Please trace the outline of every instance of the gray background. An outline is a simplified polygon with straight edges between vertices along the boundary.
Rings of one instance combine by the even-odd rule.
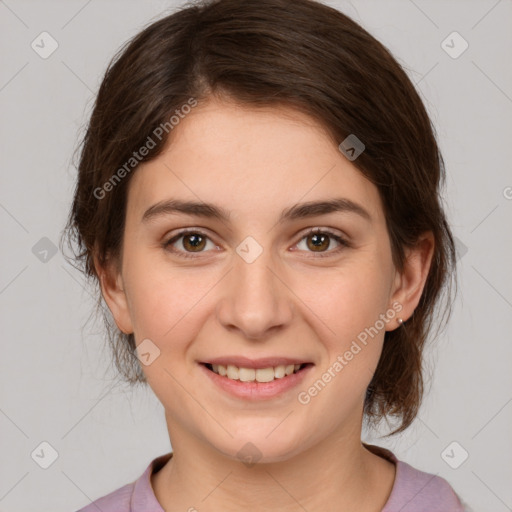
[[[50,510],[57,512],[74,510],[140,476],[151,459],[170,450],[163,409],[150,390],[130,390],[113,384],[113,373],[109,368],[110,356],[99,322],[87,321],[95,303],[81,275],[68,265],[60,252],[53,254],[66,218],[74,184],[73,153],[107,63],[119,46],[152,20],[173,9],[180,2],[74,0],[65,2],[9,0],[0,2],[1,65],[0,69],[1,155],[0,217],[2,238],[0,289],[2,355],[0,359],[0,511]],[[392,50],[420,90],[435,125],[447,167],[446,208],[459,246],[460,288],[450,325],[427,356],[434,381],[417,420],[406,433],[387,440],[366,437],[367,441],[389,447],[401,459],[422,470],[444,476],[475,510],[498,512],[512,510],[512,374],[510,367],[512,352],[512,254],[511,231],[512,209],[512,69],[509,62],[512,48],[512,4],[511,0],[451,1],[351,1],[328,2],[352,17]],[[44,60],[30,45],[45,30],[59,43],[56,51]],[[467,50],[455,59],[440,44],[455,30],[470,44]],[[447,39],[453,55],[462,48],[462,39]],[[51,462],[51,448],[40,443],[47,441],[59,456],[46,470],[39,465]],[[461,465],[463,449],[470,455]]]

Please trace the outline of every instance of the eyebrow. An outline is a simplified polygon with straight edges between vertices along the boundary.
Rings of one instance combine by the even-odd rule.
[[[346,198],[335,198],[327,200],[314,201],[297,204],[283,210],[279,218],[278,223],[332,213],[334,212],[353,213],[358,215],[366,220],[371,222],[371,215],[360,205]],[[199,217],[212,218],[225,222],[229,222],[230,212],[221,207],[209,203],[172,199],[159,202],[153,205],[145,211],[142,217],[142,222],[147,222],[157,217],[173,214],[180,213]]]

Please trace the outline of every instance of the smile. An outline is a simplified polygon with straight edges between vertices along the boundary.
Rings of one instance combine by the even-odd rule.
[[[233,380],[238,380],[242,382],[256,382],[265,383],[274,381],[276,379],[281,379],[299,371],[308,364],[295,364],[272,366],[264,368],[250,368],[240,367],[230,364],[226,365],[218,364],[212,364],[206,363],[205,366],[211,371],[223,377]]]
[[[255,359],[238,356],[225,356],[203,361],[198,364],[204,375],[213,385],[215,389],[238,399],[253,401],[277,399],[283,399],[290,392],[300,386],[314,367],[314,363],[298,359],[278,356]],[[289,399],[293,399],[293,395],[288,395]]]

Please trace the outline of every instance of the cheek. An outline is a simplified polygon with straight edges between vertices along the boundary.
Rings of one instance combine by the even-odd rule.
[[[335,429],[341,421],[354,417],[354,411],[359,411],[364,401],[366,390],[372,378],[380,358],[385,330],[379,322],[379,316],[387,310],[384,295],[375,290],[375,284],[351,275],[345,279],[333,280],[327,294],[317,294],[315,303],[310,307],[320,314],[314,329],[317,335],[322,331],[321,337],[323,357],[316,373],[300,390],[298,400],[311,417],[313,422],[317,422],[316,418],[321,418],[322,428],[328,430]]]
[[[150,386],[155,394],[168,410],[176,410],[189,411],[189,416],[193,418],[194,404],[181,384],[193,377],[193,366],[187,363],[189,348],[200,335],[200,331],[204,326],[204,317],[208,291],[215,285],[215,281],[204,274],[200,276],[191,272],[163,269],[154,266],[141,273],[133,273],[130,284],[131,302],[130,307],[133,320],[134,332],[137,345],[148,338],[154,345],[149,345],[156,356],[148,365],[142,365],[142,369]]]
[[[375,324],[381,314],[387,310],[389,299],[389,271],[378,264],[369,264],[362,260],[330,272],[317,273],[316,279],[312,279],[303,295],[308,298],[308,304],[311,308],[325,324],[332,336],[336,339],[336,343],[343,345],[343,341],[347,341],[347,337],[354,338],[361,332]]]
[[[201,326],[198,317],[202,312],[207,302],[207,296],[219,281],[219,276],[211,272],[202,272],[191,267],[174,268],[170,263],[150,256],[142,251],[135,251],[125,260],[126,284],[130,312],[137,342],[148,337],[159,347],[167,352],[179,351],[195,337]]]
[[[315,323],[315,332],[320,335],[327,356],[319,371],[330,373],[325,378],[334,393],[344,396],[358,397],[363,394],[373,375],[381,354],[386,325],[385,320],[392,321],[395,312],[389,310],[389,269],[375,259],[371,264],[361,258],[360,261],[316,280],[316,286],[310,286],[307,291],[308,301],[307,305],[316,314],[311,316]]]

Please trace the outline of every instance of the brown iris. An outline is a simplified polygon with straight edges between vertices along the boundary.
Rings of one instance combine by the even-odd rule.
[[[201,235],[196,233],[188,234],[183,236],[183,245],[186,250],[192,252],[200,252],[204,247],[206,243],[206,238]]]
[[[307,241],[308,248],[312,249],[315,252],[322,252],[329,247],[329,240],[330,236],[326,234],[318,233],[313,233],[307,236],[308,243]],[[310,245],[309,240],[313,240]],[[315,250],[319,248],[321,250]]]

